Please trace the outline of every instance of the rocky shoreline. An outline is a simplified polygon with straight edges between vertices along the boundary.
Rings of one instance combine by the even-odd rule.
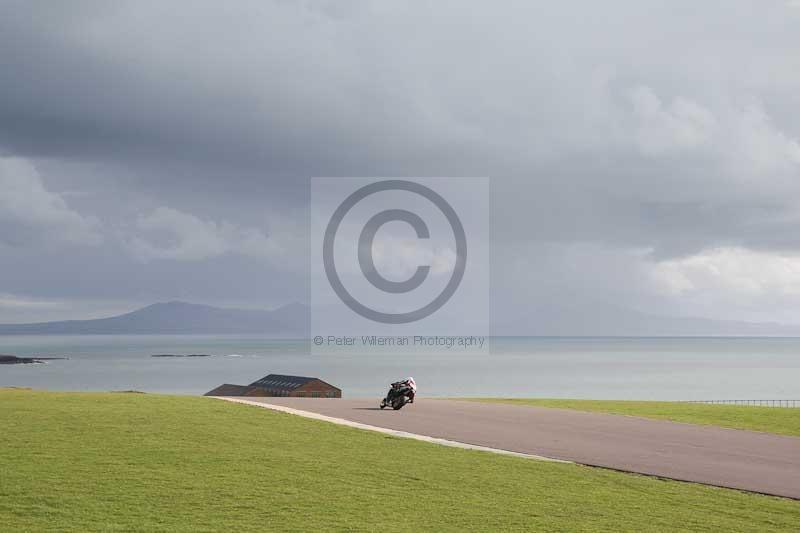
[[[0,355],[0,364],[43,364],[50,360],[61,360],[68,359],[65,357],[20,357],[12,355]]]
[[[151,355],[151,357],[156,357],[160,358],[169,357],[211,357],[211,355],[209,354],[153,354],[155,355]]]

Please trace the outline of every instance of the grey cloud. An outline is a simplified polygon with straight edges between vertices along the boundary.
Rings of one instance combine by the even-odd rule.
[[[62,196],[52,193],[45,188],[35,167],[24,159],[0,157],[0,226],[4,229],[0,234],[0,246],[14,247],[75,245],[92,246],[100,245],[103,239],[97,219],[82,215],[69,207]]]
[[[117,286],[114,298],[139,298],[167,289],[175,278],[183,296],[216,299],[228,291],[238,299],[306,293],[301,273],[293,277],[246,250],[242,227],[270,237],[269,217],[284,220],[301,242],[309,176],[491,176],[495,184],[493,234],[499,249],[495,275],[510,279],[500,298],[515,298],[514,282],[549,289],[526,278],[525,272],[551,267],[564,296],[573,286],[609,299],[627,286],[614,272],[631,272],[629,305],[647,305],[657,297],[646,271],[656,263],[730,245],[781,254],[800,250],[795,228],[800,212],[800,100],[800,69],[796,69],[800,11],[782,2],[619,2],[591,4],[441,2],[426,7],[405,3],[258,2],[169,4],[144,2],[71,2],[68,8],[33,2],[5,2],[0,9],[0,72],[8,83],[0,84],[0,151],[34,160],[49,191],[89,190],[90,195],[64,198],[81,218],[98,217],[113,234],[136,235],[121,247],[116,240],[66,261],[78,276],[80,257],[108,262],[91,268],[97,282],[80,281],[70,297],[101,293],[98,284],[130,279],[128,290]],[[23,254],[11,261],[8,293],[35,291],[35,277],[23,271],[38,258]],[[592,255],[604,256],[590,280],[567,267]],[[205,287],[189,278],[212,276],[223,266],[231,272],[219,286]],[[195,217],[200,232],[177,232],[179,214]],[[271,289],[261,287],[261,268],[268,268]],[[150,262],[142,266],[125,253],[132,249]],[[302,245],[287,252],[302,264]],[[516,277],[505,274],[512,264],[520,266]],[[172,215],[150,219],[160,208]]]
[[[154,260],[199,261],[228,254],[234,254],[266,260],[280,268],[288,270],[297,267],[307,250],[306,238],[289,225],[278,223],[273,225],[273,230],[270,236],[258,228],[239,226],[226,221],[205,220],[192,214],[161,206],[151,213],[138,217],[133,235],[122,236],[126,248],[136,259],[146,262]]]

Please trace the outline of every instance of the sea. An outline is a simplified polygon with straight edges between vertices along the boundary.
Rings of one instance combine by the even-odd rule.
[[[0,354],[68,358],[39,364],[0,365],[0,388],[10,386],[63,391],[135,391],[189,395],[200,395],[223,383],[248,384],[269,373],[316,376],[342,389],[345,397],[382,397],[391,381],[413,375],[423,397],[517,397],[666,400],[800,399],[800,338],[682,338],[491,337],[486,353],[471,354],[452,350],[426,349],[399,353],[375,352],[365,348],[316,353],[309,340],[279,339],[254,336],[176,336],[154,335],[116,336],[69,336],[0,336]],[[206,354],[210,357],[151,357],[155,354]]]

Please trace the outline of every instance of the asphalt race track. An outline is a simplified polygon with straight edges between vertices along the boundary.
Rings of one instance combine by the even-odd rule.
[[[470,444],[576,462],[582,464],[800,499],[800,438],[763,433],[571,410],[449,400],[421,399],[399,411],[378,409],[378,400],[356,399],[260,398],[247,397],[249,401],[283,406],[375,426]]]

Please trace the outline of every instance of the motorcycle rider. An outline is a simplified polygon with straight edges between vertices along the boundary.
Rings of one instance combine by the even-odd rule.
[[[400,382],[400,386],[407,387],[412,390],[405,396],[408,396],[408,403],[414,403],[414,398],[417,394],[417,382],[410,376]]]
[[[406,396],[409,398],[409,403],[413,403],[417,388],[416,384],[413,377],[409,377],[399,381],[392,384],[393,387],[397,386],[400,388],[406,387],[410,389]]]
[[[413,403],[415,395],[416,395],[417,387],[413,377],[408,377],[408,378],[398,381],[392,383],[388,394],[381,404],[381,408],[387,405],[390,405],[393,397],[396,392],[404,389],[408,392],[404,393],[408,399],[408,403]]]

